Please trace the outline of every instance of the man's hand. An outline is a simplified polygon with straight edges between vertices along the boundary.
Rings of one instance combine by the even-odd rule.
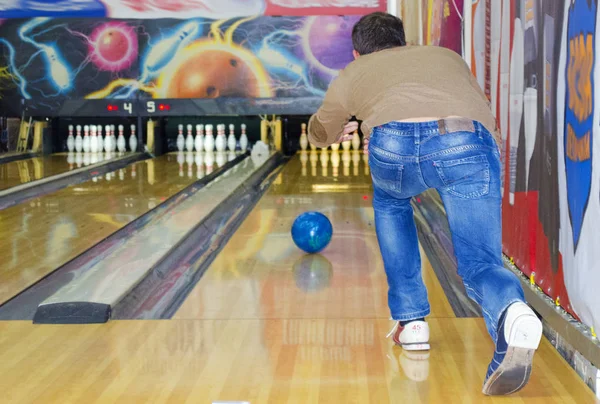
[[[344,127],[343,131],[343,135],[339,141],[338,143],[340,143],[346,141],[351,141],[353,138],[353,133],[358,130],[359,125],[357,121],[352,121],[347,123]]]

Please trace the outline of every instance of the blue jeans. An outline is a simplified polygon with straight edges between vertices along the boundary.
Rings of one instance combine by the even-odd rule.
[[[420,254],[411,198],[433,187],[440,193],[448,217],[459,274],[463,280],[468,296],[481,306],[487,328],[492,338],[496,343],[498,322],[505,309],[512,303],[524,300],[523,290],[518,277],[503,266],[501,244],[501,202],[500,155],[493,137],[479,122],[462,120],[462,129],[454,131],[448,129],[455,120],[437,122],[407,123],[393,122],[374,128],[369,144],[369,162],[374,188],[373,203],[377,236],[389,285],[388,302],[393,319],[404,321],[425,317],[430,313],[427,291],[422,279]]]

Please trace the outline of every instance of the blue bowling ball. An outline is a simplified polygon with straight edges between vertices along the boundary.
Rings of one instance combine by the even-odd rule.
[[[322,251],[329,243],[331,239],[333,230],[332,224],[326,216],[318,212],[305,212],[297,217],[293,223],[291,232],[294,243],[302,250],[310,254]]]

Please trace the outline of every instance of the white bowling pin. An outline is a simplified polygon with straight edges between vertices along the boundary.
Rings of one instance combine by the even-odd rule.
[[[247,150],[248,146],[248,138],[246,132],[246,125],[242,123],[241,127],[240,146],[242,152],[244,152]]]
[[[84,166],[86,166],[90,165],[91,161],[91,157],[90,153],[85,153],[84,151],[83,156],[83,162]]]
[[[340,145],[339,143],[335,143],[331,145],[332,152],[333,151],[339,151]]]
[[[110,126],[111,125],[106,125],[105,128],[104,148],[104,150],[108,153],[110,153],[112,149],[110,131],[111,131]]]
[[[73,125],[69,125],[68,128],[67,146],[68,152],[73,152],[75,148],[75,137],[73,136],[73,132],[74,128]]]
[[[206,125],[205,128],[206,129],[206,133],[204,141],[204,151],[212,153],[214,150],[215,144],[215,140],[213,134],[213,125]]]
[[[203,151],[204,139],[204,125],[200,124],[196,124],[196,134],[194,142],[194,147],[196,152],[200,152]]]
[[[119,124],[118,128],[119,134],[117,140],[117,147],[120,153],[122,153],[126,151],[126,143],[124,135],[124,126]]]
[[[183,135],[183,125],[179,123],[178,128],[177,145],[177,149],[180,153],[181,152],[184,150],[185,143],[185,139]]]
[[[192,133],[192,128],[193,128],[191,124],[187,124],[187,134],[185,142],[186,151],[191,152],[193,151],[194,147],[194,139]]]
[[[89,125],[85,125],[84,128],[84,136],[82,142],[82,148],[85,153],[91,152],[90,151],[90,144],[89,129]]]
[[[301,127],[301,133],[299,143],[300,143],[300,147],[303,151],[307,150],[308,144],[308,139],[306,129],[307,131],[307,124],[302,122]]]
[[[69,152],[67,157],[67,161],[69,165],[69,170],[71,170],[73,169],[73,165],[75,162],[75,153],[73,152]],[[73,141],[74,143],[74,138]]]
[[[95,154],[98,152],[98,146],[97,127],[93,124],[90,128],[91,132],[90,143],[90,151]]]
[[[117,141],[116,132],[115,134],[116,127],[115,125],[111,125],[111,138],[112,152],[115,152],[117,149]]]
[[[221,125],[217,125],[217,136],[215,142],[216,151],[221,152],[225,151],[226,147],[227,141],[225,137],[225,125],[223,124],[219,124]]]
[[[231,151],[235,151],[236,147],[236,143],[235,133],[234,135],[235,128],[234,124],[230,124],[229,127],[229,135],[227,141],[227,146],[230,152]]]
[[[83,139],[81,135],[81,125],[77,125],[76,128],[75,147],[75,149],[77,152],[81,152],[83,148]]]
[[[137,145],[138,143],[136,131],[136,125],[132,124],[130,127],[131,133],[129,139],[129,145],[130,149],[133,153],[137,151]]]
[[[102,127],[101,125],[97,125],[97,129],[98,145],[98,152],[101,153],[103,152],[104,148],[104,139],[102,135]]]
[[[77,152],[75,156],[75,161],[78,168],[80,168],[82,166],[83,162],[83,154],[81,152]]]

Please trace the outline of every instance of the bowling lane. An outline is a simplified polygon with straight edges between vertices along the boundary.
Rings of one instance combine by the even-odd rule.
[[[0,164],[0,191],[19,185],[71,171],[75,169],[109,160],[104,154],[78,153],[58,153],[50,155],[34,157],[29,159],[18,160]],[[112,158],[117,157],[115,153]]]
[[[11,298],[55,269],[69,261],[187,186],[212,169],[214,158],[202,160],[209,162],[210,167],[197,159],[195,154],[172,153],[156,158],[139,162],[83,183],[77,184],[12,207],[0,212],[0,239],[5,240],[0,246],[0,254],[3,258],[0,264],[0,304]],[[225,164],[225,157],[218,159],[219,164]]]
[[[176,314],[174,318],[226,319],[230,318],[249,319],[277,318],[284,319],[330,318],[388,318],[387,297],[387,284],[374,229],[371,201],[372,190],[368,169],[361,153],[317,153],[300,154],[290,161],[265,195],[230,240]],[[308,210],[317,210],[326,214],[332,222],[334,229],[332,243],[319,255],[305,255],[295,247],[290,237],[291,224],[297,215]],[[424,253],[422,253],[424,279],[429,291],[433,317],[454,317],[453,311]]]

